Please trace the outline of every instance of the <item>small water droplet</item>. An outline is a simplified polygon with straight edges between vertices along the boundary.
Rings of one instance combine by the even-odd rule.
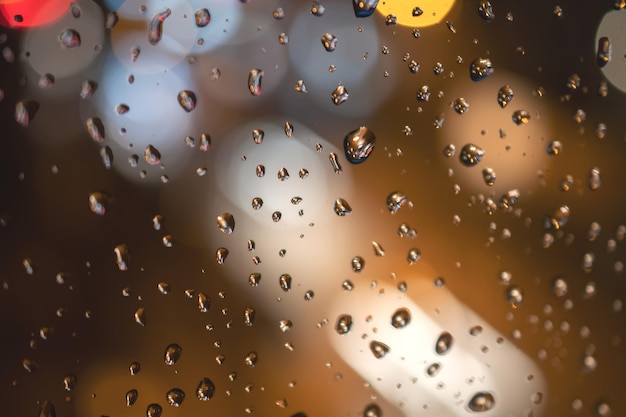
[[[62,48],[69,49],[79,47],[81,44],[81,38],[79,32],[74,29],[69,28],[65,28],[58,35],[57,39]]]
[[[127,246],[124,244],[119,244],[114,249],[114,253],[116,258],[116,262],[117,266],[120,271],[124,271],[128,270],[130,255]]]
[[[433,363],[426,368],[426,374],[431,377],[432,377],[438,374],[441,368],[441,364],[439,363]]]
[[[162,408],[159,404],[153,403],[149,405],[148,406],[146,410],[146,416],[149,417],[161,417],[162,413]]]
[[[555,156],[561,154],[562,150],[563,147],[561,142],[556,140],[549,142],[546,148],[546,151],[548,155],[549,155]]]
[[[365,263],[365,260],[360,256],[356,256],[351,260],[351,264],[353,272],[358,273],[362,271],[364,267]]]
[[[77,380],[76,376],[72,374],[69,374],[64,377],[63,382],[64,389],[67,391],[72,391],[74,390],[76,386]]]
[[[479,3],[478,8],[478,12],[481,17],[487,22],[491,22],[495,19],[495,15],[493,11],[492,6],[490,2],[486,0],[480,0]]]
[[[109,208],[112,198],[108,194],[101,192],[94,192],[89,194],[88,200],[90,209],[92,213],[102,216],[106,214]]]
[[[546,217],[544,223],[544,227],[547,229],[551,228],[557,230],[561,229],[566,224],[569,219],[570,214],[570,210],[568,206],[565,205],[560,207],[550,216]]]
[[[166,365],[174,365],[180,358],[182,354],[182,349],[179,345],[174,343],[167,346],[164,355],[164,360]]]
[[[279,322],[279,327],[282,332],[286,332],[290,330],[292,328],[293,324],[291,320],[284,319]]]
[[[285,17],[285,13],[283,8],[281,7],[277,7],[272,14],[274,18],[275,19],[279,20]]]
[[[288,179],[289,179],[289,173],[285,167],[282,167],[278,172],[277,177],[280,181],[284,181]]]
[[[132,362],[129,367],[129,371],[131,376],[135,376],[136,375],[140,372],[141,368],[140,364],[137,362]]]
[[[211,300],[209,296],[204,293],[200,292],[197,295],[197,300],[198,308],[201,313],[205,313],[209,310],[211,302]]]
[[[369,344],[370,349],[373,354],[377,359],[381,359],[388,354],[390,350],[389,346],[379,341],[373,340],[375,341],[370,342],[370,346]]]
[[[303,80],[298,80],[294,88],[297,92],[307,93],[308,92],[305,84]]]
[[[143,307],[139,308],[138,308],[134,314],[134,319],[136,323],[142,326],[146,326],[147,322],[147,316]]]
[[[261,144],[263,141],[265,133],[262,129],[254,129],[252,132],[252,133],[253,142],[256,144]]]
[[[23,100],[16,103],[15,110],[15,119],[19,125],[23,127],[27,127],[34,118],[39,108],[39,104],[37,102],[30,100]]]
[[[48,400],[44,400],[41,405],[39,412],[39,417],[56,417],[56,411],[54,405],[49,401]]]
[[[273,222],[278,222],[280,221],[282,217],[282,213],[278,211],[276,211],[272,213],[272,218]]]
[[[339,216],[346,216],[351,214],[352,213],[352,209],[348,203],[347,202],[347,201],[342,198],[338,198],[337,200],[336,198],[334,205],[334,209],[335,213]]]
[[[491,410],[495,405],[495,398],[491,393],[487,392],[478,392],[470,399],[467,406],[470,411],[477,412],[482,412]]]
[[[469,108],[469,104],[464,98],[460,97],[455,100],[453,106],[455,111],[459,114],[464,114]]]
[[[528,111],[524,110],[517,110],[513,112],[512,117],[513,122],[517,125],[525,124],[529,122],[531,117],[530,113]]]
[[[182,404],[185,398],[185,392],[178,388],[173,388],[168,391],[166,395],[167,400],[170,405],[176,407],[180,407]]]
[[[310,290],[307,290],[304,295],[304,300],[307,301],[311,301],[314,297],[314,291]]]
[[[447,354],[450,350],[453,344],[454,340],[453,336],[449,332],[445,331],[440,334],[437,340],[435,346],[435,352],[439,355],[443,355]]]
[[[144,158],[146,162],[150,165],[158,165],[161,161],[161,155],[157,148],[152,145],[149,145],[145,148],[144,153]]]
[[[507,302],[512,306],[510,307],[516,308],[520,306],[523,300],[523,293],[519,287],[515,286],[510,286],[506,291],[506,296]]]
[[[416,94],[416,99],[420,102],[428,102],[431,94],[430,90],[428,85],[423,85],[418,91]]]
[[[130,407],[134,405],[138,398],[139,394],[137,389],[132,389],[126,392],[126,403],[127,407]]]
[[[299,177],[302,179],[304,179],[308,177],[309,175],[309,171],[305,168],[301,168],[299,171]]]
[[[215,386],[213,382],[207,377],[203,377],[200,381],[196,389],[196,396],[199,400],[203,401],[207,401],[214,397],[215,391]]]
[[[408,252],[407,257],[407,262],[411,265],[415,264],[420,258],[421,257],[421,253],[419,249],[415,248],[411,248]]]
[[[264,74],[263,70],[256,68],[250,70],[248,77],[248,87],[250,92],[253,96],[257,96],[261,95],[262,81]]]
[[[326,51],[331,52],[335,50],[337,45],[338,40],[335,36],[330,33],[325,33],[321,38],[321,42],[324,47]]]
[[[373,14],[378,4],[378,0],[353,0],[353,6],[354,12],[356,17],[360,18],[367,17]]]
[[[595,191],[599,189],[601,185],[600,169],[596,167],[595,167],[590,170],[588,178],[588,184],[589,188],[593,191]]]
[[[376,404],[372,403],[372,404],[367,405],[363,412],[363,417],[382,417],[383,415],[381,408]]]
[[[484,168],[482,172],[483,179],[486,185],[491,186],[495,184],[496,179],[496,175],[495,171],[491,168]]]
[[[195,11],[194,15],[195,19],[195,22],[196,26],[201,28],[205,27],[210,23],[211,19],[211,15],[208,9],[204,8]]]
[[[335,328],[336,332],[341,335],[344,335],[350,332],[353,323],[352,316],[348,314],[343,314],[338,317]]]
[[[292,277],[288,274],[284,273],[286,274],[282,274],[279,278],[279,285],[281,289],[285,292],[289,292],[291,289]]]
[[[254,197],[252,200],[252,207],[254,211],[261,209],[263,205],[263,201],[262,198],[258,197]]]
[[[244,363],[249,367],[253,367],[257,364],[258,358],[258,356],[256,352],[252,351],[245,356]]]
[[[497,96],[497,101],[500,107],[504,108],[512,101],[514,97],[514,93],[512,89],[509,85],[505,85],[499,89]]]
[[[150,45],[156,45],[161,41],[163,32],[163,23],[171,14],[171,9],[167,8],[158,12],[153,15],[148,26],[148,37]]]
[[[253,273],[251,273],[248,278],[248,282],[251,287],[257,287],[259,284],[262,278],[262,277],[261,273],[255,272]]]
[[[347,89],[342,85],[338,85],[333,91],[331,94],[331,97],[332,101],[335,105],[339,105],[348,100],[349,96]]]
[[[105,137],[105,133],[104,126],[101,120],[97,117],[93,117],[86,120],[86,126],[90,137],[95,141],[100,143],[104,141]]]
[[[393,313],[391,320],[391,324],[394,328],[399,329],[403,328],[408,325],[411,319],[411,315],[409,310],[405,308],[399,308]]]
[[[410,204],[406,195],[401,192],[395,191],[388,195],[386,201],[387,207],[390,213],[393,214],[397,213],[398,210],[409,204]]]
[[[492,63],[489,58],[478,58],[470,64],[470,76],[473,81],[479,81],[483,80],[492,75],[494,71]]]
[[[191,112],[196,106],[197,102],[195,93],[189,90],[181,90],[178,94],[177,98],[180,106],[187,112]]]
[[[338,174],[342,172],[342,168],[339,162],[337,155],[333,152],[332,151],[329,155],[329,160],[333,169],[334,173]]]
[[[381,257],[385,255],[385,252],[382,246],[377,242],[376,241],[372,241],[372,244],[375,256]]]
[[[235,220],[232,214],[226,212],[217,216],[216,222],[219,229],[222,232],[229,235],[233,233],[235,226]]]
[[[249,307],[244,310],[244,322],[246,326],[252,326],[254,323],[255,318],[256,314],[255,309]]]
[[[225,263],[227,256],[228,258],[229,251],[227,248],[221,247],[216,250],[216,260],[217,264],[222,265]]]
[[[460,156],[460,160],[463,165],[470,167],[477,165],[481,160],[484,156],[484,150],[476,145],[469,143],[464,146],[461,150]]]
[[[319,1],[313,1],[310,9],[312,14],[319,17],[324,15],[325,11],[325,7],[318,2]]]
[[[346,158],[350,163],[357,164],[363,162],[368,158],[373,151],[376,143],[376,136],[370,129],[364,126],[360,126],[360,127],[348,133],[344,138],[344,150]]]
[[[255,169],[256,176],[260,178],[265,176],[265,169],[264,165],[257,165]]]

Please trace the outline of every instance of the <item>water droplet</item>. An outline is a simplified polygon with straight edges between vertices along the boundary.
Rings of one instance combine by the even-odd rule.
[[[252,206],[253,210],[257,210],[261,209],[263,205],[263,201],[262,198],[258,197],[254,197],[252,200]]]
[[[161,161],[161,155],[157,148],[152,145],[149,145],[145,148],[144,153],[144,158],[146,162],[150,165],[158,165]]]
[[[529,122],[531,117],[529,112],[524,110],[517,110],[513,112],[512,117],[513,122],[517,125],[525,124]]]
[[[334,209],[335,213],[339,216],[346,216],[351,214],[352,213],[352,209],[348,203],[347,202],[347,201],[342,198],[338,198],[337,200],[336,198],[334,205]]]
[[[55,81],[55,77],[51,74],[47,73],[41,75],[38,82],[38,86],[43,89],[52,87],[53,86]]]
[[[272,213],[272,219],[274,222],[278,222],[280,221],[282,217],[282,213],[278,211],[276,211]]]
[[[353,0],[353,4],[354,12],[356,17],[367,17],[373,14],[378,4],[378,0]]]
[[[598,417],[608,417],[612,415],[612,411],[610,407],[607,402],[601,401],[603,402],[598,403],[595,408],[595,412]]]
[[[163,32],[163,23],[171,14],[171,9],[167,8],[153,15],[148,26],[148,38],[151,45],[156,45],[161,41]]]
[[[454,340],[453,336],[449,332],[445,331],[440,334],[437,340],[435,346],[435,352],[439,355],[443,355],[447,354],[450,350],[453,344]]]
[[[506,296],[507,302],[512,306],[510,307],[516,308],[520,306],[523,300],[523,293],[519,287],[515,286],[510,286],[506,291]]]
[[[180,105],[186,112],[191,112],[196,106],[197,102],[195,93],[189,90],[181,90],[178,94],[177,98]]]
[[[252,326],[254,323],[255,318],[256,314],[255,310],[249,307],[244,310],[244,322],[246,326]]]
[[[495,15],[493,11],[492,6],[490,2],[486,0],[480,0],[479,3],[478,8],[478,12],[481,17],[487,22],[491,22],[495,19]]]
[[[608,37],[602,37],[598,40],[597,55],[596,55],[598,66],[603,67],[610,61],[611,57],[611,45]]]
[[[250,70],[248,77],[248,86],[250,93],[254,96],[259,96],[261,93],[261,89],[262,79],[265,73],[260,69],[254,68]]]
[[[162,408],[159,404],[153,403],[147,406],[146,415],[148,417],[161,417],[162,412]]]
[[[313,1],[311,7],[311,12],[314,16],[318,16],[319,17],[324,15],[325,11],[325,7],[318,2],[319,1]]]
[[[89,194],[88,200],[90,209],[92,213],[99,215],[105,215],[109,208],[109,206],[112,200],[108,194],[101,192],[95,192]]]
[[[105,137],[105,131],[104,126],[101,120],[97,117],[93,117],[86,120],[86,126],[90,137],[95,141],[100,143],[104,141]]]
[[[262,278],[262,277],[261,273],[255,272],[256,273],[251,273],[248,278],[248,282],[251,287],[257,287],[259,284]]]
[[[360,256],[356,256],[351,260],[351,264],[353,272],[358,273],[362,271],[364,267],[365,263],[365,260]]]
[[[72,374],[69,374],[64,377],[63,382],[64,389],[67,391],[73,391],[76,386],[77,380],[76,376]]]
[[[201,292],[197,294],[198,308],[201,313],[205,313],[209,310],[211,302],[211,300],[209,296],[204,293]]]
[[[285,13],[283,8],[281,7],[277,7],[272,14],[275,19],[279,20],[285,17]]]
[[[426,370],[426,374],[431,377],[432,377],[438,374],[441,368],[441,364],[439,363],[434,363],[430,365],[429,365]]]
[[[425,85],[421,87],[420,88],[416,94],[416,99],[420,102],[428,102],[431,94],[429,87],[429,86]]]
[[[491,168],[484,168],[482,172],[483,179],[486,185],[491,186],[495,184],[496,179],[496,175],[495,171]]]
[[[588,180],[588,184],[589,188],[593,191],[595,191],[599,189],[601,185],[600,169],[596,167],[595,167],[590,170]]]
[[[280,181],[284,181],[288,179],[289,179],[289,174],[286,168],[284,167],[278,171],[277,177]]]
[[[349,96],[347,89],[342,85],[338,85],[335,89],[331,94],[331,97],[332,101],[335,105],[339,105],[348,100]]]
[[[228,248],[221,247],[216,250],[216,260],[217,264],[222,265],[224,264],[228,256],[229,252]]]
[[[106,169],[110,169],[112,165],[113,161],[113,154],[111,149],[109,146],[105,146],[101,148],[99,152],[104,165]]]
[[[357,164],[363,162],[368,158],[373,151],[376,143],[376,136],[370,129],[364,126],[360,126],[360,127],[348,133],[344,138],[344,150],[346,158],[350,163]]]
[[[249,367],[253,367],[257,364],[258,358],[258,356],[256,352],[252,351],[245,356],[244,363]]]
[[[166,365],[174,365],[180,358],[182,354],[182,349],[179,345],[174,343],[167,346],[164,355],[164,360]]]
[[[305,292],[304,296],[304,300],[307,301],[311,301],[314,297],[314,291],[310,290],[309,290]]]
[[[46,400],[44,400],[41,405],[39,413],[39,417],[56,417],[56,411],[54,406],[50,401]]]
[[[334,171],[334,173],[338,174],[342,172],[342,168],[339,162],[337,155],[333,152],[332,151],[329,155],[329,160]]]
[[[282,274],[279,278],[279,285],[281,289],[285,292],[289,292],[291,289],[292,277],[288,274]]]
[[[321,38],[321,42],[324,47],[326,51],[331,52],[335,50],[337,45],[338,40],[335,36],[330,33],[325,33]]]
[[[455,100],[453,105],[454,109],[458,114],[462,114],[466,112],[469,108],[469,104],[464,98],[460,97]]]
[[[307,93],[308,92],[303,80],[298,80],[294,88],[297,92]]]
[[[461,150],[460,156],[460,160],[463,165],[470,167],[477,165],[481,160],[484,156],[484,150],[476,145],[469,143],[464,146]]]
[[[299,171],[299,177],[302,179],[304,179],[308,177],[309,175],[309,171],[307,169],[303,168],[302,167]]]
[[[136,375],[140,372],[141,368],[140,364],[137,362],[132,362],[129,367],[129,371],[131,376],[135,376]]]
[[[195,22],[196,26],[201,28],[206,26],[210,23],[211,19],[211,15],[208,9],[204,8],[195,11],[194,15],[195,17]]]
[[[214,396],[215,392],[215,386],[213,382],[207,377],[203,377],[200,381],[196,389],[196,395],[199,400],[204,401],[208,401]]]
[[[398,329],[403,328],[408,325],[411,319],[411,315],[409,310],[405,308],[399,308],[393,313],[391,320],[391,324],[394,328]]]
[[[376,404],[372,403],[372,404],[367,405],[363,412],[363,417],[382,417],[383,415],[381,408]]]
[[[185,392],[178,388],[172,388],[174,389],[170,389],[167,393],[166,396],[168,403],[172,406],[177,407],[181,406],[185,398]]]
[[[385,252],[382,246],[377,242],[376,241],[372,241],[372,244],[375,256],[381,257],[385,255]]]
[[[141,47],[137,45],[131,48],[131,60],[132,62],[136,62],[141,53]],[[131,76],[129,76],[129,83],[135,82],[134,81],[134,76],[131,75]],[[131,82],[131,78],[130,77],[132,77],[132,81]]]
[[[126,392],[126,405],[129,407],[133,406],[137,400],[139,394],[137,389],[132,389]]]
[[[411,265],[415,264],[420,258],[421,257],[421,253],[419,249],[415,248],[411,248],[408,252],[407,257],[407,262]]]
[[[544,227],[547,229],[552,228],[556,230],[561,229],[566,224],[569,219],[570,214],[570,210],[568,206],[565,205],[560,207],[550,216],[545,219],[544,223]]]
[[[216,222],[219,229],[222,232],[229,235],[233,233],[235,226],[235,220],[232,214],[226,212],[217,216]]]
[[[23,127],[27,127],[34,118],[39,108],[39,104],[37,102],[30,100],[23,100],[16,103],[15,110],[15,119],[19,125]]]
[[[551,155],[555,156],[561,154],[562,150],[562,143],[559,141],[555,140],[550,142],[549,142],[546,148],[547,155]]]
[[[406,195],[401,192],[395,191],[388,195],[386,202],[388,210],[391,214],[395,214],[399,210],[408,204],[410,204]]]
[[[65,28],[58,35],[57,39],[62,48],[66,48],[67,49],[79,47],[81,44],[81,38],[79,32],[73,29],[69,28]]]
[[[479,81],[483,80],[493,74],[494,71],[492,63],[489,58],[478,58],[470,64],[470,76],[473,81]]]
[[[379,341],[373,340],[375,341],[370,342],[369,346],[371,351],[376,358],[379,359],[383,358],[390,351],[390,347],[387,345]]]
[[[117,266],[120,271],[124,271],[128,270],[130,255],[127,246],[124,244],[119,244],[114,249],[114,253],[116,258],[116,262]]]
[[[491,410],[495,405],[495,400],[494,396],[490,393],[486,392],[478,392],[470,399],[467,406],[470,411],[477,412],[482,412]]]
[[[262,178],[265,174],[265,169],[264,165],[257,165],[255,169],[256,176],[260,178],[261,176]]]
[[[282,332],[286,332],[290,330],[292,328],[293,324],[291,320],[284,319],[279,322],[279,327]]]
[[[134,319],[136,323],[142,326],[146,326],[147,322],[147,316],[143,307],[139,308],[138,308],[134,314]]]
[[[352,318],[352,316],[348,314],[343,314],[338,317],[335,328],[336,332],[341,335],[344,335],[350,332],[353,323]]]
[[[81,83],[80,96],[81,98],[86,99],[92,96],[95,91],[97,87],[97,84],[93,81],[89,80],[85,80]]]
[[[391,26],[397,24],[397,16],[396,16],[392,14],[388,14],[385,18],[385,23],[387,26]]]
[[[509,85],[505,85],[499,89],[497,97],[497,101],[499,105],[501,108],[505,108],[513,99],[514,98],[514,94],[513,90]]]
[[[261,144],[263,141],[265,133],[262,129],[254,129],[252,132],[252,133],[253,142],[256,144]]]

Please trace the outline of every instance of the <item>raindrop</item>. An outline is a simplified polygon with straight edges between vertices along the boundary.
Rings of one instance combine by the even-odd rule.
[[[284,167],[278,171],[277,177],[280,181],[284,181],[288,179],[289,179],[289,174],[286,168]]]
[[[309,172],[307,169],[303,168],[299,170],[299,177],[302,179],[308,178]]]
[[[324,15],[325,11],[325,7],[318,2],[319,1],[313,1],[311,7],[311,12],[314,16],[318,16],[319,17]]]
[[[431,94],[429,87],[429,86],[425,85],[421,87],[420,88],[416,94],[416,99],[420,102],[428,102]]]
[[[363,258],[359,256],[355,256],[351,261],[352,270],[357,273],[361,272],[363,269],[365,264],[365,260]]]
[[[513,122],[517,125],[525,124],[529,122],[531,117],[529,112],[525,110],[517,110],[513,112],[512,117]]]
[[[256,352],[252,351],[245,356],[244,363],[249,367],[254,367],[256,364],[258,360],[258,356]]]
[[[469,401],[467,406],[470,411],[477,412],[482,412],[491,410],[495,405],[495,400],[494,396],[490,393],[486,392],[478,392]]]
[[[252,206],[253,210],[257,210],[261,209],[263,205],[263,201],[262,198],[258,197],[254,197],[252,200]]]
[[[405,308],[398,308],[392,316],[391,320],[391,324],[394,328],[398,329],[403,328],[408,325],[411,319],[411,315],[409,310]]]
[[[171,11],[168,7],[167,9],[161,11],[154,14],[148,26],[148,38],[151,45],[156,45],[161,41],[163,32],[163,21],[171,15]]]
[[[198,308],[201,313],[205,313],[209,310],[211,302],[211,300],[209,296],[208,296],[204,293],[201,292],[197,294]]]
[[[291,320],[284,319],[279,322],[279,327],[282,332],[286,332],[290,330],[292,328],[293,324]]]
[[[252,132],[252,133],[253,142],[256,144],[261,144],[263,141],[265,133],[262,129],[254,129]]]
[[[499,104],[501,108],[505,108],[513,99],[514,97],[514,93],[512,89],[509,85],[505,85],[499,89],[497,97],[498,104]]]
[[[100,155],[104,165],[106,169],[110,169],[112,165],[113,161],[113,154],[111,149],[109,146],[105,146],[100,149]]]
[[[248,77],[248,86],[250,93],[254,96],[259,96],[261,93],[261,89],[262,79],[265,73],[260,69],[254,68],[250,70]]]
[[[334,173],[338,174],[342,172],[342,168],[338,160],[338,159],[337,155],[333,152],[332,151],[329,155],[329,160],[334,171]]]
[[[309,290],[305,292],[304,296],[304,300],[307,301],[311,301],[314,297],[314,292],[311,290]]]
[[[254,323],[256,313],[254,309],[249,307],[244,310],[244,322],[246,326],[252,326]]]
[[[282,274],[279,278],[279,285],[281,289],[285,292],[289,292],[291,289],[292,277],[288,274],[284,273],[286,274]]]
[[[441,364],[439,363],[434,363],[430,365],[429,365],[426,370],[426,374],[431,377],[432,377],[438,374],[441,368]]]
[[[588,185],[591,190],[594,191],[598,190],[601,187],[600,169],[596,167],[595,167],[590,170],[588,178]]]
[[[387,26],[391,26],[396,24],[397,22],[397,18],[395,15],[391,14],[390,14],[385,17],[385,23]]]
[[[558,208],[550,217],[546,217],[544,223],[544,227],[547,229],[552,228],[558,230],[565,226],[569,218],[570,214],[570,210],[568,206],[565,205]]]
[[[447,354],[450,350],[452,346],[454,339],[452,335],[448,332],[444,331],[440,335],[437,340],[435,346],[435,352],[439,355],[443,355]]]
[[[265,169],[264,165],[257,165],[255,169],[256,176],[260,178],[261,176],[262,178],[265,174]]]
[[[80,34],[76,30],[69,28],[65,28],[58,35],[57,39],[62,48],[66,48],[67,49],[79,47],[81,44],[81,39]]]
[[[131,48],[131,58],[132,62],[136,62],[138,58],[141,53],[141,47],[139,46],[135,46]],[[131,79],[130,77],[132,77],[133,82],[134,80],[134,76],[130,75],[132,76],[129,77],[129,83],[131,83],[132,85]]]
[[[349,96],[347,89],[342,85],[338,85],[335,89],[331,94],[331,97],[332,101],[335,105],[339,105],[348,100]]]
[[[170,293],[171,291],[171,286],[169,283],[165,282],[161,282],[157,284],[157,288],[160,293],[164,295],[166,295]]]
[[[178,94],[177,98],[180,105],[186,112],[191,112],[196,106],[197,102],[195,93],[189,90],[181,90]]]
[[[453,105],[454,109],[458,114],[462,114],[466,112],[469,108],[469,104],[464,98],[460,97],[455,100]]]
[[[167,346],[164,355],[164,360],[166,365],[174,365],[180,358],[182,354],[182,349],[179,345],[174,343]]]
[[[33,261],[29,258],[25,258],[22,262],[23,265],[25,269],[25,272],[29,275],[33,275],[34,273],[34,268]]]
[[[278,222],[280,221],[282,217],[282,213],[278,211],[276,211],[272,213],[272,218],[273,222]]]
[[[506,291],[506,296],[507,302],[512,306],[510,307],[516,308],[520,306],[523,300],[523,293],[519,287],[515,286],[510,286]]]
[[[373,14],[378,4],[378,0],[353,0],[353,6],[356,17],[367,17]]]
[[[491,3],[487,0],[480,0],[479,3],[478,8],[478,12],[481,17],[487,22],[491,22],[495,19],[495,15],[492,9],[492,7]]]
[[[152,145],[149,145],[145,148],[144,153],[144,158],[146,162],[150,165],[158,165],[161,161],[161,155],[157,148]]]
[[[126,394],[126,405],[129,407],[133,406],[137,400],[139,394],[137,389],[130,389]]]
[[[39,413],[39,417],[56,417],[56,412],[55,408],[53,404],[47,400],[44,400],[41,405]]]
[[[484,150],[477,146],[473,144],[469,143],[464,146],[461,150],[460,156],[460,160],[463,165],[470,167],[477,165],[481,160],[484,156]]]
[[[275,19],[279,20],[283,18],[284,18],[285,14],[284,9],[281,7],[277,7],[272,14]]]
[[[409,70],[412,74],[416,74],[418,73],[420,68],[420,64],[414,60],[411,60],[408,64],[408,68]]]
[[[370,129],[364,126],[362,126],[348,133],[344,138],[344,150],[346,158],[350,163],[357,164],[363,162],[368,158],[374,149],[376,142],[376,137]]]
[[[201,28],[205,27],[209,24],[211,20],[211,16],[209,10],[205,8],[203,8],[195,11],[194,15],[195,17],[195,22],[196,26]]]
[[[331,52],[335,50],[337,45],[337,39],[335,36],[330,33],[325,33],[321,38],[321,42],[323,45],[326,51]]]
[[[486,168],[482,170],[483,179],[486,185],[491,186],[495,184],[496,179],[496,175],[495,171],[491,168]]]
[[[411,248],[408,252],[407,257],[407,262],[411,265],[415,264],[420,258],[421,257],[421,253],[419,249],[415,248]]]
[[[92,96],[95,91],[97,87],[97,84],[93,81],[89,80],[85,80],[81,83],[80,96],[81,98],[86,99]]]
[[[199,400],[204,401],[208,401],[214,396],[215,392],[215,386],[213,382],[207,377],[203,377],[199,383],[196,389],[196,396]]]
[[[352,209],[348,203],[347,202],[347,201],[342,198],[338,198],[337,200],[336,198],[334,205],[334,209],[335,213],[339,216],[346,216],[351,214],[352,213]]]
[[[142,308],[138,308],[134,314],[134,319],[136,323],[144,327],[147,323],[147,318],[144,307],[140,307]]]
[[[379,359],[383,358],[390,351],[390,347],[387,345],[381,342],[375,340],[371,342],[369,346],[371,351],[376,358]]]
[[[224,233],[229,235],[233,233],[235,226],[235,220],[232,214],[226,212],[217,216],[216,221],[218,227],[220,231]]]
[[[180,407],[182,404],[185,398],[185,392],[178,388],[173,388],[168,391],[166,395],[167,400],[170,405],[176,407]]]
[[[414,7],[412,10],[412,16],[414,17],[418,17],[422,15],[423,14],[423,10],[419,7]]]
[[[91,212],[100,216],[105,215],[108,210],[111,201],[111,197],[107,194],[102,192],[93,192],[95,193],[90,193],[88,198],[89,206]]]
[[[385,255],[385,252],[383,248],[378,242],[374,241],[372,241],[372,245],[374,250],[375,256],[381,257]]]
[[[141,368],[140,364],[137,362],[132,362],[129,367],[129,371],[131,376],[135,376],[136,375],[140,372]]]
[[[153,403],[149,405],[148,406],[146,412],[147,417],[161,417],[162,412],[162,408],[159,404]]]
[[[297,92],[307,93],[308,92],[303,80],[298,80],[294,88]]]
[[[73,391],[76,385],[77,381],[77,380],[76,376],[72,374],[69,374],[64,377],[63,382],[64,389],[67,391]]]
[[[114,249],[114,253],[116,258],[116,262],[117,266],[120,271],[124,271],[128,270],[129,261],[130,257],[128,249],[125,244],[119,244]]]
[[[399,210],[408,204],[410,205],[406,195],[401,192],[395,191],[388,195],[386,202],[388,210],[391,214],[395,214]]]
[[[336,332],[341,335],[344,335],[350,332],[353,323],[352,318],[352,316],[348,314],[343,314],[338,317],[335,328]]]
[[[228,256],[229,252],[228,248],[221,247],[216,250],[216,260],[217,264],[222,265],[224,264]]]
[[[261,273],[255,272],[256,273],[251,273],[248,278],[248,282],[250,286],[255,287],[257,287],[259,284],[262,278],[262,277]]]
[[[23,127],[27,127],[34,118],[39,108],[39,104],[37,102],[30,100],[23,100],[16,103],[15,108],[15,119],[17,123]]]
[[[292,137],[294,132],[294,128],[292,124],[289,122],[285,122],[284,131],[286,136],[288,137]]]
[[[555,156],[561,154],[562,150],[562,143],[559,141],[555,140],[550,142],[549,142],[546,148],[547,155],[551,155]]]
[[[479,58],[471,63],[470,68],[470,76],[473,81],[479,81],[483,80],[493,74],[494,71],[492,63],[489,58]]]
[[[342,289],[344,289],[346,291],[352,291],[354,287],[354,284],[349,280],[344,280],[342,283]]]
[[[86,120],[86,126],[90,137],[95,141],[100,143],[104,141],[105,137],[105,133],[104,126],[101,120],[97,117],[93,117]]]
[[[443,150],[443,155],[447,157],[451,157],[455,155],[456,149],[455,145],[451,144],[449,144],[445,146]]]
[[[469,333],[472,336],[476,336],[482,333],[483,329],[482,326],[478,325],[477,325],[470,328]]]
[[[608,37],[602,37],[598,40],[597,55],[597,62],[600,67],[604,67],[611,59],[611,45]]]

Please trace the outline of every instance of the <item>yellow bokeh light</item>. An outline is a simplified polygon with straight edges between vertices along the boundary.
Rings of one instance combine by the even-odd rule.
[[[433,25],[441,21],[449,12],[452,8],[455,2],[454,0],[421,0],[418,2],[409,2],[405,0],[385,0],[379,2],[376,10],[384,16],[393,15],[397,18],[396,24],[414,27],[424,27]],[[414,16],[413,11],[417,6],[424,12],[418,16]]]

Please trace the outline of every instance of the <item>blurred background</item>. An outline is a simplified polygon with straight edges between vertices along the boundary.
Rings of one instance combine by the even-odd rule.
[[[451,0],[322,1],[228,0],[0,0],[0,183],[0,392],[3,414],[25,416],[181,416],[201,414],[303,416],[613,416],[626,415],[620,382],[626,369],[623,267],[626,230],[624,176],[626,80],[625,2],[610,0],[592,2]]]

